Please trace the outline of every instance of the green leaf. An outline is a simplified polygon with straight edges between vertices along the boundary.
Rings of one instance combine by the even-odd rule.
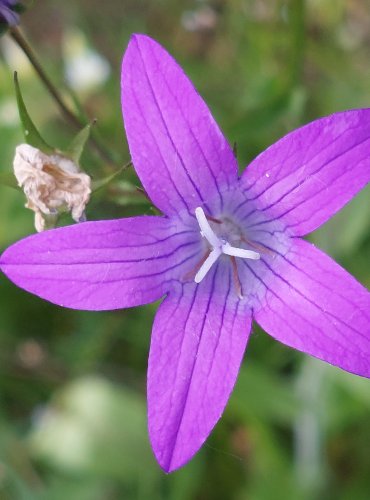
[[[360,246],[362,241],[366,236],[370,227],[370,188],[367,186],[340,211],[334,216],[323,226],[313,233],[310,237],[314,244],[335,257],[351,257]]]
[[[256,362],[249,362],[248,364],[242,365],[232,397],[229,403],[227,411],[231,411],[247,419],[256,418],[264,422],[280,422],[285,424],[290,423],[294,420],[298,409],[297,402],[291,383],[283,377],[278,377],[275,372],[267,370],[265,366],[262,366]],[[246,395],[251,395],[246,405]]]
[[[94,120],[93,122],[88,124],[79,132],[77,134],[72,141],[66,150],[62,151],[64,155],[70,158],[77,164],[79,164],[80,159],[85,147],[86,143],[89,138],[91,131],[91,127],[95,124]]]
[[[109,184],[118,177],[119,177],[122,172],[123,172],[132,165],[131,161],[124,165],[115,172],[111,174],[104,178],[93,181],[92,186],[92,192],[95,192],[103,188]],[[135,190],[135,188],[132,189]]]
[[[1,468],[0,495],[1,500],[35,500],[35,496],[31,493],[28,487],[24,482],[17,474],[13,469],[4,463],[1,464]]]
[[[14,72],[14,83],[16,96],[18,107],[19,114],[23,129],[26,142],[32,146],[42,151],[47,154],[52,154],[56,151],[44,141],[29,115],[22,96],[17,76],[17,72]]]

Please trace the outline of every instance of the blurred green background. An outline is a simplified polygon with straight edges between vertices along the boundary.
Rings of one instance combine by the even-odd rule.
[[[149,446],[146,425],[145,378],[151,326],[156,305],[122,311],[95,313],[64,310],[22,292],[0,275],[0,500],[221,499],[253,500],[346,499],[370,499],[370,383],[280,345],[255,327],[234,393],[223,416],[200,453],[183,469],[167,477],[157,466]],[[119,74],[122,53],[132,32],[146,32],[161,42],[181,63],[211,108],[230,142],[236,142],[241,169],[259,152],[288,131],[315,118],[341,110],[370,105],[370,7],[367,0],[213,0],[206,1],[88,0],[68,1],[38,0],[22,18],[22,29],[61,92],[70,100],[67,82],[90,117],[97,117],[99,136],[119,166],[129,160],[119,105]],[[0,42],[0,173],[10,172],[15,145],[23,141],[13,94],[12,73],[16,68],[30,113],[48,141],[56,146],[65,147],[74,134],[9,36],[3,36]],[[355,275],[365,286],[370,286],[370,193],[368,189],[310,238]],[[87,210],[88,219],[117,218],[152,210],[141,194],[130,191],[130,184],[139,185],[132,169],[94,196]],[[0,185],[0,249],[33,231],[33,214],[24,208],[23,193]],[[105,163],[90,149],[84,153],[83,166],[96,180],[113,172],[116,167]]]

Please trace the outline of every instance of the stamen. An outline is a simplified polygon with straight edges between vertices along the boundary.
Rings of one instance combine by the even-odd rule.
[[[253,248],[257,250],[261,253],[268,254],[272,254],[273,252],[260,243],[257,243],[253,241],[251,241],[247,239],[243,236],[242,238],[241,236],[241,241],[242,241]]]
[[[222,221],[218,219],[207,214],[206,216],[207,220],[211,221],[218,224],[222,224]]]
[[[231,256],[231,261],[232,265],[234,282],[237,294],[240,299],[243,299],[242,288],[240,280],[238,273],[236,260],[234,256]]]

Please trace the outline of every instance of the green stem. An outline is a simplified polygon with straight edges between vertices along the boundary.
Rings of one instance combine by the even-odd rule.
[[[305,0],[292,0],[289,9],[289,21],[291,29],[291,43],[292,49],[290,61],[290,71],[291,85],[294,86],[300,83],[303,69],[304,61],[305,39],[306,35],[305,30]]]
[[[55,101],[66,120],[74,126],[78,131],[86,125],[77,115],[73,113],[69,107],[65,102],[62,96],[45,71],[35,53],[30,45],[17,27],[11,27],[9,30],[10,35],[25,54],[48,91]],[[114,164],[115,162],[109,150],[91,133],[90,141],[101,158],[108,163]]]

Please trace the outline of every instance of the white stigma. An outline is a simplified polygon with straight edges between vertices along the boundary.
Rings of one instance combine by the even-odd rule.
[[[199,284],[207,274],[213,265],[222,254],[234,257],[257,260],[260,259],[260,254],[257,252],[231,246],[228,242],[218,237],[212,229],[202,208],[197,206],[195,213],[200,229],[200,233],[208,242],[212,248],[208,256],[202,264],[195,276],[194,281]]]

